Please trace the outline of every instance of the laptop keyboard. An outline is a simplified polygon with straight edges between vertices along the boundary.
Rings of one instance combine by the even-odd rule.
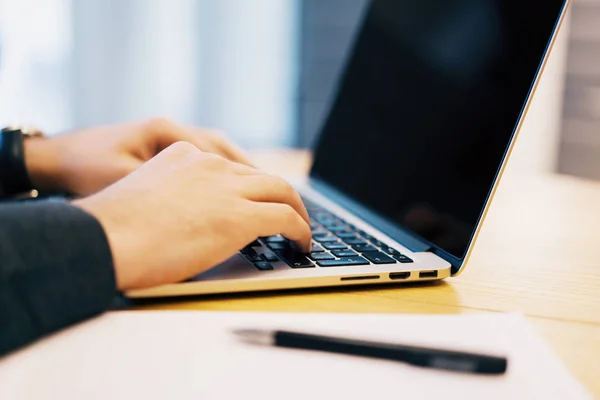
[[[261,238],[242,249],[241,253],[260,271],[269,271],[274,269],[272,263],[280,260],[284,262],[290,267],[296,269],[326,267],[333,267],[406,263],[413,263],[412,259],[393,248],[388,246],[349,223],[310,201],[303,200],[311,219],[310,225],[313,237],[313,245],[312,252],[304,255],[292,242],[281,236],[276,236]]]

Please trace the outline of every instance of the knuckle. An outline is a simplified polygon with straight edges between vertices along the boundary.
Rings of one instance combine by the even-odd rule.
[[[168,131],[172,129],[174,125],[172,121],[167,118],[163,117],[156,117],[150,119],[146,121],[146,125],[150,131],[155,132]]]
[[[260,170],[259,170],[255,167],[243,164],[236,164],[236,167],[240,169],[239,170],[244,172],[249,176],[256,176],[260,174]]]
[[[257,238],[257,228],[256,224],[248,224],[243,222],[255,219],[256,214],[251,202],[244,200],[237,200],[232,202],[230,210],[224,218],[224,225],[227,226],[226,234],[230,236],[233,232],[244,237],[247,243]]]
[[[223,132],[219,130],[213,129],[207,129],[203,132],[205,132],[205,134],[209,136],[216,141],[222,142],[227,140],[226,134]]]
[[[282,216],[285,220],[287,222],[291,224],[295,223],[298,219],[298,215],[294,208],[288,205],[284,205],[282,211]]]
[[[281,179],[282,183],[280,184],[282,185],[281,187],[283,191],[290,195],[296,195],[296,192],[292,185],[287,181],[283,179]]]
[[[181,134],[181,129],[176,123],[169,119],[161,117],[157,117],[146,121],[145,129],[148,134],[155,137],[165,137],[172,138],[176,140],[182,137]]]
[[[231,166],[231,162],[224,158],[216,154],[207,152],[200,152],[202,155],[199,160],[199,161],[205,168],[210,169],[214,171],[221,171],[228,170]]]
[[[208,152],[202,152],[203,157],[202,158],[208,163],[210,163],[216,166],[222,165],[226,165],[226,160],[222,157],[214,153]]]
[[[181,155],[184,154],[191,154],[199,152],[199,150],[193,145],[188,142],[182,141],[178,141],[169,146],[169,148],[170,152]]]
[[[278,176],[271,176],[272,181],[275,188],[285,194],[288,195],[295,193],[295,191],[290,183],[286,180]]]

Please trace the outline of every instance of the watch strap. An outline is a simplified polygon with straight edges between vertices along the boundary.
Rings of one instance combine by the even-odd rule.
[[[33,189],[31,181],[26,168],[24,146],[24,138],[20,129],[5,129],[0,132],[0,197],[12,196],[28,192]]]

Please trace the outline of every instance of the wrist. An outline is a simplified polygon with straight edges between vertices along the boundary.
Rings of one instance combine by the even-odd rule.
[[[61,191],[59,181],[59,153],[53,140],[42,138],[31,138],[24,141],[25,163],[28,175],[33,187],[42,193],[57,193]]]
[[[98,200],[95,196],[91,196],[70,202],[71,204],[81,209],[96,219],[102,227],[107,238],[110,250],[112,255],[113,265],[118,290],[123,291],[133,288],[140,279],[140,277],[136,275],[138,270],[136,263],[138,261],[136,257],[131,257],[141,253],[135,251],[136,242],[126,228],[127,217],[122,215],[115,211],[114,205],[108,204]]]

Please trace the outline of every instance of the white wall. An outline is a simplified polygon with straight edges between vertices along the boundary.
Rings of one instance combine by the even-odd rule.
[[[76,127],[140,119],[155,115],[163,115],[191,124],[197,82],[196,66],[197,54],[195,43],[197,16],[197,2],[193,0],[177,0],[176,5],[170,8],[168,0],[127,0],[88,0],[73,2],[72,88],[74,101],[73,108]]]
[[[0,126],[15,123],[27,123],[37,125],[51,132],[64,129],[72,124],[70,108],[70,92],[68,86],[69,77],[68,60],[71,45],[70,24],[70,0],[0,0]]]
[[[161,115],[186,123],[215,127],[225,131],[242,144],[260,147],[290,144],[293,136],[296,83],[296,41],[297,7],[296,0],[127,0],[88,0],[74,3],[74,28],[73,33],[75,118],[78,126],[144,118],[155,115]]]
[[[218,127],[234,134],[242,143],[269,147],[292,144],[295,125],[295,115],[297,84],[297,44],[299,6],[296,0],[204,0],[200,22],[201,60],[199,96],[199,110],[200,120],[209,125]]]
[[[160,115],[172,118],[183,123],[213,126],[224,130],[243,144],[259,147],[270,147],[291,144],[293,140],[297,83],[296,59],[299,0],[0,0],[0,125],[16,122],[32,123],[51,133],[92,125],[134,120]]]

